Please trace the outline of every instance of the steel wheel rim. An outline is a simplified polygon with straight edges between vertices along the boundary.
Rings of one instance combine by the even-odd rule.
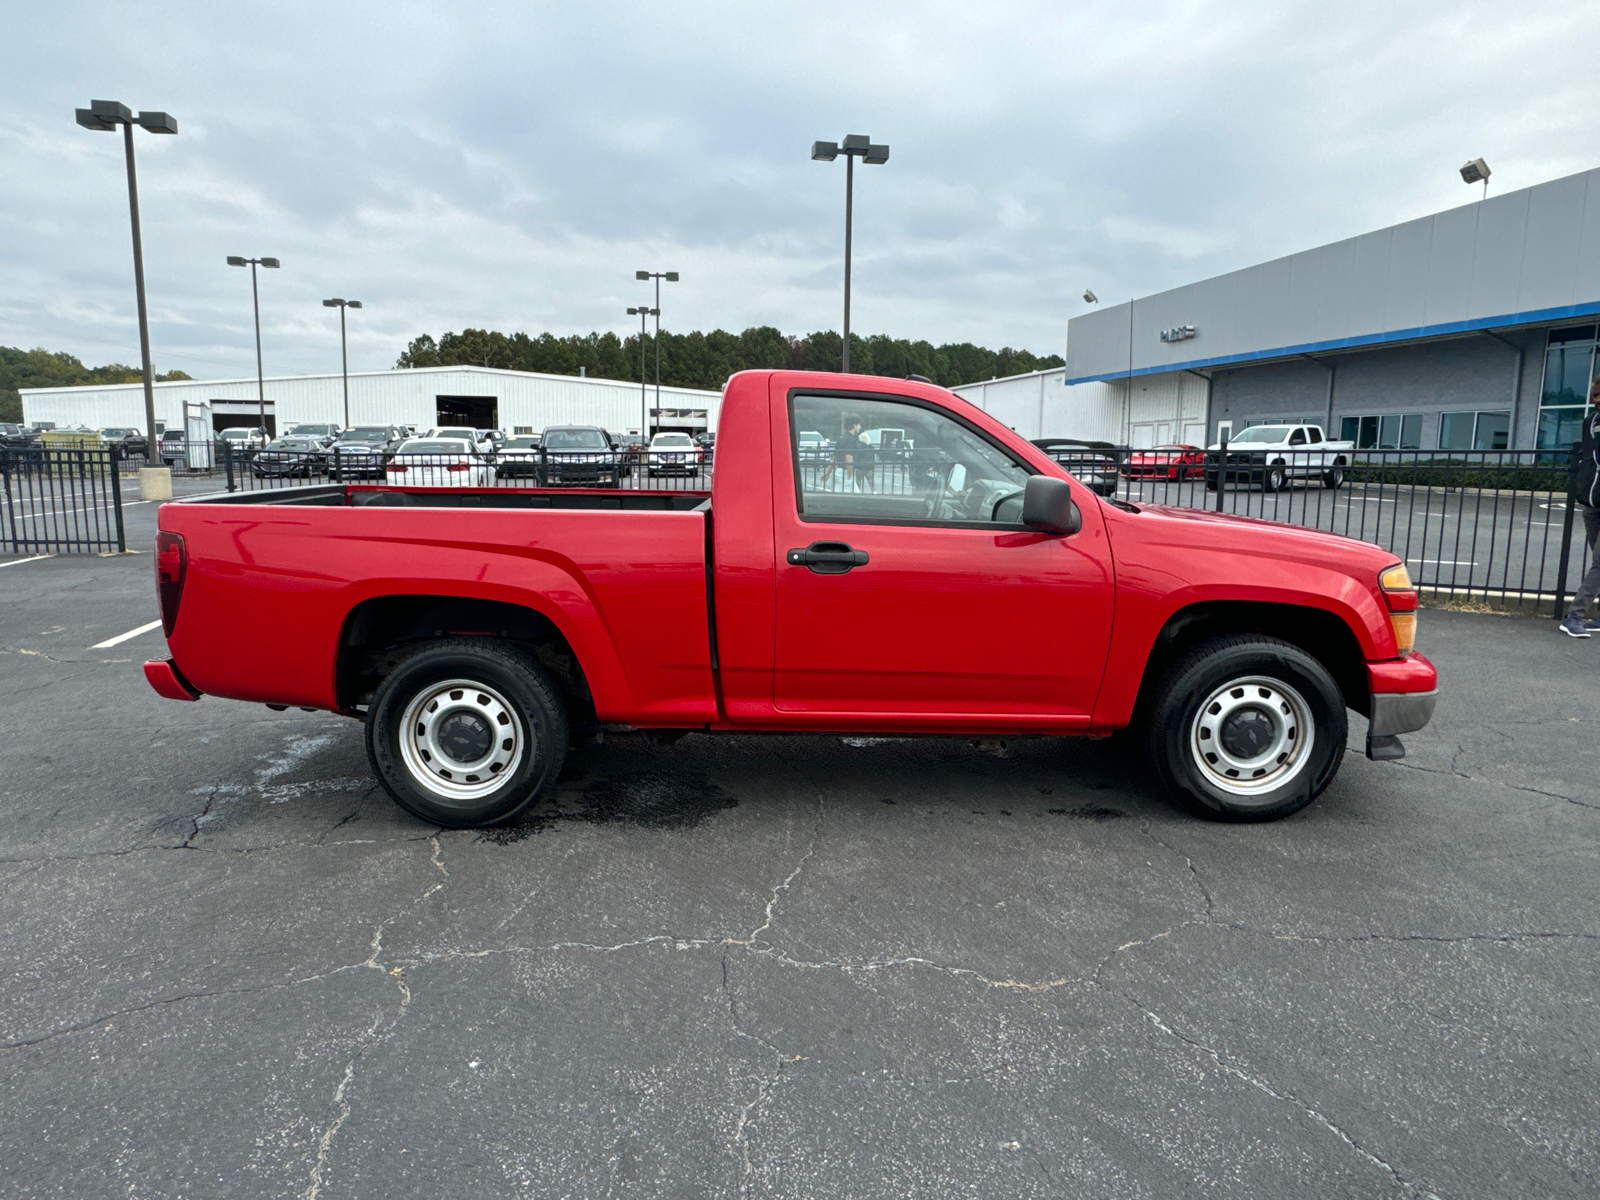
[[[1277,790],[1297,777],[1308,767],[1315,740],[1315,726],[1308,703],[1297,690],[1280,680],[1256,675],[1232,680],[1215,689],[1198,708],[1189,728],[1190,757],[1208,784],[1227,794],[1244,798],[1256,798]]]
[[[508,777],[515,775],[529,752],[530,740],[522,718],[500,692],[476,680],[456,679],[428,685],[408,703],[402,721],[401,756],[414,781],[435,796],[450,803],[477,800],[498,790]]]

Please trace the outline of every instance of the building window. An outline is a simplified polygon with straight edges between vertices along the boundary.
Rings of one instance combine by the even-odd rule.
[[[1590,325],[1551,330],[1548,337],[1536,443],[1539,449],[1562,448],[1581,437],[1582,417],[1590,383],[1594,377],[1597,326]]]
[[[1439,448],[1446,450],[1506,450],[1509,444],[1510,414],[1508,409],[1495,411],[1442,413],[1440,419]]]
[[[1358,449],[1419,449],[1422,430],[1422,413],[1406,414],[1384,414],[1360,416],[1345,416],[1341,419],[1340,440],[1352,441]]]

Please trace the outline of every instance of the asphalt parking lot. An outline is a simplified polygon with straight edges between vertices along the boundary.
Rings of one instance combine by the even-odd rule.
[[[1174,811],[1140,767],[1106,744],[1028,740],[987,748],[950,740],[687,738],[670,748],[620,740],[574,753],[554,805],[520,826],[487,832],[442,832],[406,817],[373,784],[354,721],[206,699],[190,706],[158,699],[137,670],[161,645],[158,631],[91,649],[154,618],[149,555],[0,561],[0,920],[0,1190],[9,1197],[183,1196],[1384,1197],[1592,1197],[1597,1191],[1600,896],[1600,642],[1562,639],[1548,620],[1424,612],[1419,645],[1441,665],[1445,698],[1404,764],[1371,764],[1354,752],[1319,803],[1276,825],[1219,827]],[[130,544],[147,545],[154,507],[130,508]],[[294,638],[241,613],[239,637]]]

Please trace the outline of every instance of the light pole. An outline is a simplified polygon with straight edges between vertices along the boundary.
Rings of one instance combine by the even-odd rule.
[[[76,109],[76,122],[89,130],[111,132],[121,125],[123,131],[130,209],[138,323],[141,349],[146,428],[146,467],[140,470],[140,490],[142,499],[162,499],[170,497],[170,472],[165,473],[165,486],[154,473],[163,469],[147,465],[153,460],[159,464],[153,397],[153,374],[150,353],[133,135],[135,123],[156,134],[177,134],[177,124],[174,118],[164,112],[140,112],[137,117],[123,104],[113,101],[93,100],[89,109]]]
[[[324,307],[338,307],[340,311],[341,333],[341,350],[344,404],[344,421],[343,428],[347,433],[350,428],[349,395],[348,388],[348,365],[346,331],[346,308],[360,309],[363,305],[360,301],[335,298],[322,301]]]
[[[645,340],[647,332],[646,323],[649,316],[653,315],[659,317],[660,308],[638,307],[629,307],[626,312],[630,315],[639,315],[641,320],[641,442],[647,449],[649,441],[647,408],[648,407],[646,373]]]
[[[258,366],[258,391],[259,417],[261,428],[266,432],[264,398],[264,379],[262,367],[262,358],[259,313],[259,301],[256,271],[257,266],[273,269],[280,268],[280,261],[276,258],[266,257],[249,259],[239,256],[227,256],[227,264],[231,266],[243,267],[248,265],[251,270],[256,350]]]
[[[817,141],[812,144],[811,158],[816,161],[833,161],[840,153],[847,157],[847,177],[845,229],[843,332],[842,371],[849,373],[850,334],[851,262],[853,202],[853,165],[855,157],[861,157],[865,164],[882,164],[888,161],[891,149],[887,145],[871,144],[869,135],[848,135],[839,143]]]
[[[1487,197],[1488,180],[1491,173],[1490,169],[1484,159],[1477,158],[1463,165],[1460,169],[1460,174],[1464,182],[1470,185],[1481,181],[1483,185],[1483,199]]]
[[[655,298],[656,306],[654,310],[656,318],[655,363],[656,406],[659,414],[661,405],[660,395],[660,283],[662,279],[672,282],[678,282],[680,277],[679,272],[652,272],[641,270],[636,272],[636,279],[643,281],[653,279],[655,283]]]

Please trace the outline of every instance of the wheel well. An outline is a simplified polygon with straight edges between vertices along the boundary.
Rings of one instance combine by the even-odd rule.
[[[437,595],[399,595],[374,598],[357,605],[345,619],[337,655],[336,696],[343,710],[369,704],[382,679],[405,658],[410,646],[443,637],[480,637],[514,643],[529,651],[547,669],[568,704],[570,725],[575,732],[585,732],[595,726],[592,698],[578,658],[557,626],[545,615],[525,606],[483,599]]]
[[[1252,633],[1278,638],[1302,649],[1319,661],[1328,671],[1340,689],[1347,707],[1368,716],[1371,702],[1364,655],[1353,632],[1343,620],[1327,610],[1298,605],[1249,601],[1219,601],[1194,604],[1172,615],[1156,637],[1142,678],[1137,704],[1140,711],[1148,703],[1172,664],[1192,646],[1219,636]]]

